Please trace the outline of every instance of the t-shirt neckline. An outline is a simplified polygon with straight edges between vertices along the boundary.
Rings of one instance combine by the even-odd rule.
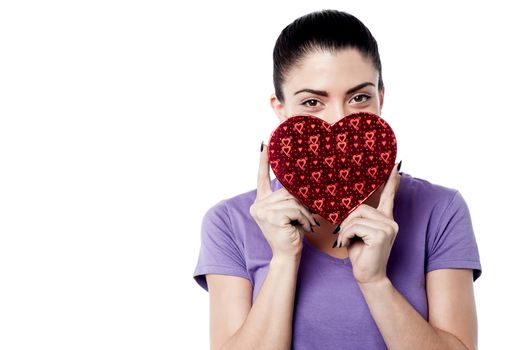
[[[303,237],[304,247],[306,247],[316,254],[337,264],[344,265],[351,264],[349,257],[343,258],[338,258],[330,255],[322,251],[316,247],[308,240],[306,236]]]

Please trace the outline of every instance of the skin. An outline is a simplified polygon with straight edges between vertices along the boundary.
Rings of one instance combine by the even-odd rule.
[[[393,205],[401,175],[393,168],[388,181],[344,220],[337,235],[332,234],[335,226],[317,215],[312,214],[283,188],[271,192],[267,150],[266,145],[261,153],[256,198],[250,209],[250,213],[261,229],[273,252],[267,276],[253,306],[251,302],[252,288],[248,280],[240,277],[214,274],[207,275],[211,309],[211,349],[290,349],[294,300],[297,271],[305,237],[322,251],[337,257],[349,257],[353,267],[353,273],[373,317],[389,349],[477,349],[477,321],[471,269],[439,269],[426,274],[429,320],[425,320],[395,288],[386,274],[387,263],[392,246],[398,232],[398,225],[393,219]],[[289,71],[283,85],[284,101],[279,101],[273,93],[270,98],[270,103],[280,121],[293,114],[306,113],[313,114],[332,124],[352,112],[367,111],[380,115],[385,91],[378,89],[378,74],[373,65],[354,49],[346,49],[333,53],[318,51],[309,54]],[[372,82],[374,86],[365,86],[347,96],[345,91],[365,82]],[[294,93],[305,88],[327,91],[327,97],[310,92]],[[336,236],[342,248],[331,248]],[[301,224],[294,226],[289,223],[293,218]],[[314,218],[322,225],[317,227]],[[315,232],[309,231],[311,224]]]
[[[365,111],[381,115],[384,97],[384,90],[378,90],[379,73],[372,64],[362,58],[357,50],[346,50],[339,52],[336,56],[328,52],[320,51],[306,57],[287,74],[287,78],[282,86],[285,101],[280,102],[274,93],[270,98],[270,103],[280,122],[291,115],[307,113],[315,115],[329,123],[333,124],[345,116],[354,112]],[[308,238],[316,247],[330,255],[340,258],[345,258],[348,254],[346,248],[331,248],[335,238],[330,235],[309,234]],[[319,215],[314,216],[322,225],[321,229],[315,229],[315,232],[322,233],[332,232],[335,227]],[[385,185],[383,185],[363,203],[373,207],[378,205],[381,193]],[[345,94],[349,89],[369,81],[374,84],[359,89],[347,96]],[[328,97],[308,92],[294,93],[305,88],[323,91],[327,92]]]

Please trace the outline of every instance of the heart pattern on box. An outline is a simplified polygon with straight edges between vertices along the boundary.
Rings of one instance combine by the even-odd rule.
[[[385,120],[372,112],[356,112],[342,118],[332,125],[313,115],[307,114],[293,115],[282,121],[271,134],[268,144],[268,152],[269,164],[280,183],[296,198],[312,212],[318,214],[333,224],[341,223],[347,216],[386,182],[395,163],[397,151],[397,142],[393,130]]]

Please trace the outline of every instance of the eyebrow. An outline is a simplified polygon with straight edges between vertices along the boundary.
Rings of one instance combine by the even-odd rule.
[[[304,88],[306,89],[302,89],[295,92],[294,95],[296,95],[302,92],[307,92],[326,97],[329,95],[326,91]],[[375,84],[371,82],[364,82],[354,87],[349,89],[346,93],[346,95],[350,94],[366,86],[375,86]]]

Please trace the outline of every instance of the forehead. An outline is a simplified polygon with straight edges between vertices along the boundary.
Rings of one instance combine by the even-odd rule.
[[[333,53],[326,51],[317,51],[307,54],[299,63],[292,67],[288,73],[283,85],[284,91],[299,88],[311,88],[320,89],[328,91],[332,90],[343,89],[347,90],[348,88],[366,81],[371,81],[376,84],[378,77],[378,73],[371,61],[365,59],[357,49],[344,49]]]

